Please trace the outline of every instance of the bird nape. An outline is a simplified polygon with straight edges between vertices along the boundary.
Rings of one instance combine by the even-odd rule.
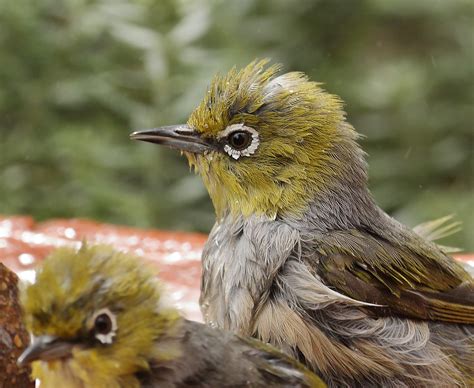
[[[376,205],[367,187],[367,170],[363,152],[357,143],[358,135],[347,121],[339,98],[326,92],[300,72],[279,73],[280,65],[269,66],[265,60],[253,62],[241,70],[232,69],[227,75],[214,77],[207,94],[185,124],[134,132],[130,138],[164,145],[182,151],[201,176],[214,205],[217,218],[203,253],[201,307],[207,323],[271,342],[324,376],[330,385],[434,386],[474,385],[473,355],[474,337],[474,285],[471,276],[436,245],[390,217]]]
[[[175,309],[164,304],[161,288],[151,267],[144,265],[143,260],[114,250],[106,246],[84,246],[78,251],[68,248],[58,249],[47,258],[38,272],[36,283],[23,289],[22,302],[26,326],[35,338],[19,359],[20,364],[33,362],[32,375],[40,380],[42,388],[117,387],[234,387],[241,386],[264,387],[326,387],[321,380],[297,361],[269,346],[251,338],[244,338],[181,318]]]

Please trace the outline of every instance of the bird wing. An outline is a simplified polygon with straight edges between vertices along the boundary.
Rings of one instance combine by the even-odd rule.
[[[326,388],[326,384],[317,376],[309,371],[299,362],[276,349],[272,346],[250,337],[236,336],[236,340],[240,342],[237,346],[244,346],[248,349],[243,352],[242,357],[248,358],[257,369],[266,379],[270,386],[280,386],[281,382],[286,382],[288,386],[297,387]]]
[[[310,371],[299,362],[269,345],[252,338],[243,337],[228,331],[224,331],[212,328],[197,322],[183,320],[181,326],[182,331],[179,338],[171,338],[169,343],[162,339],[156,342],[157,349],[163,356],[169,347],[171,357],[164,360],[151,360],[149,371],[145,371],[138,376],[142,387],[159,387],[163,386],[186,387],[272,387],[326,388],[326,384],[315,374]]]
[[[406,245],[397,244],[364,231],[356,230],[336,231],[325,234],[317,245],[316,250],[319,261],[318,274],[327,285],[352,298],[381,306],[368,308],[377,314],[401,315],[411,318],[470,324],[474,324],[474,283],[472,277],[457,263],[453,259],[436,249],[424,249],[418,252]]]

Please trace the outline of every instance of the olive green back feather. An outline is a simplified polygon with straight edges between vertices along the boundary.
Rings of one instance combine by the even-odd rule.
[[[358,230],[338,231],[326,234],[316,248],[321,264],[318,268],[318,272],[325,281],[341,292],[355,299],[380,305],[391,314],[402,315],[413,318],[427,319],[469,324],[474,324],[474,283],[469,274],[451,258],[434,250],[432,255],[421,255],[405,246],[398,246]]]

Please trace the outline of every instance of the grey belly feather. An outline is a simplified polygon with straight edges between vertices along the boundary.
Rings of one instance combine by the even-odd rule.
[[[297,230],[285,223],[254,216],[246,219],[229,217],[215,224],[203,253],[203,269],[201,305],[205,321],[212,326],[234,331],[242,335],[253,336],[276,346],[300,360],[325,377],[330,386],[456,386],[462,371],[474,374],[473,365],[474,327],[391,317],[372,317],[366,311],[364,302],[354,300],[331,289],[322,282],[314,269],[302,260],[304,239]]]

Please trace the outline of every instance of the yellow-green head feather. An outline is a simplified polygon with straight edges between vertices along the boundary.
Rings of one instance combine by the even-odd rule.
[[[191,115],[188,121],[189,126],[200,133],[203,138],[218,139],[232,124],[244,125],[257,132],[259,145],[251,155],[236,159],[223,152],[212,151],[204,154],[186,153],[191,165],[201,174],[215,207],[219,218],[229,212],[243,215],[264,214],[272,218],[282,213],[301,213],[315,194],[330,186],[330,182],[348,167],[344,165],[346,161],[337,156],[341,148],[351,150],[358,147],[355,143],[358,134],[346,123],[341,100],[336,96],[325,92],[318,83],[309,81],[306,75],[297,71],[279,75],[280,65],[267,66],[268,60],[253,62],[241,70],[232,69],[226,76],[216,76],[202,102]]]
[[[71,357],[65,360],[35,361],[33,367],[33,374],[44,382],[46,386],[54,386],[55,381],[62,381],[62,386],[75,386],[74,381],[101,383],[109,387],[125,384],[135,387],[138,383],[133,374],[141,370],[147,370],[149,359],[160,360],[179,356],[167,347],[162,352],[156,342],[165,337],[179,324],[179,315],[174,309],[160,306],[161,290],[151,269],[133,256],[118,252],[106,246],[84,246],[78,251],[68,248],[57,249],[47,258],[37,274],[36,283],[28,286],[22,291],[22,303],[26,326],[35,337],[48,335],[77,344],[73,349]],[[94,317],[102,311],[109,311],[116,320],[116,330],[108,343],[102,343],[94,336]]]

